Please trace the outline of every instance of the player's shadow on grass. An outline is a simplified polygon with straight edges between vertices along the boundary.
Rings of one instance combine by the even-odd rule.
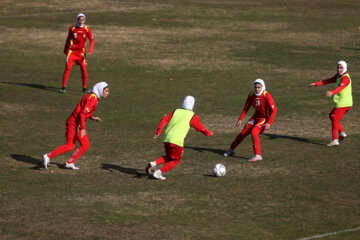
[[[198,147],[184,146],[184,148],[186,148],[194,150],[200,152],[212,152],[219,155],[223,156],[223,155],[226,150],[222,149],[216,149],[208,148]],[[239,156],[237,156],[233,154],[233,155],[229,156],[235,158],[247,159],[247,158]]]
[[[342,49],[355,50],[360,50],[360,48],[350,47],[341,47]]]
[[[59,91],[59,88],[45,86],[45,85],[31,83],[27,83],[11,82],[5,82],[4,81],[0,82],[0,83],[4,84],[8,84],[24,86],[33,88],[45,90],[50,91]]]
[[[11,157],[17,161],[26,163],[31,164],[36,166],[31,167],[30,169],[36,170],[40,170],[40,169],[44,168],[43,160],[41,159],[34,158],[29,156],[17,154],[10,154]],[[64,164],[56,163],[50,163],[56,165],[60,168],[65,169],[65,168]]]
[[[102,165],[102,169],[109,171],[114,171],[112,170],[120,171],[120,172],[132,175],[134,175],[134,178],[139,178],[143,177],[148,176],[146,173],[138,172],[142,169],[129,168],[123,167],[116,165],[103,163]]]
[[[274,134],[264,133],[265,136],[269,138],[269,140],[273,140],[278,138],[282,138],[291,140],[296,141],[308,143],[318,145],[325,146],[325,143],[321,141],[312,140],[307,138],[303,138],[291,136],[283,135]]]

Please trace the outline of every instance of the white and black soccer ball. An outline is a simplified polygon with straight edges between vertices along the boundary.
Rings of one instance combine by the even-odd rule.
[[[226,168],[223,164],[219,163],[218,163],[214,166],[213,171],[213,175],[217,177],[221,177],[225,175],[226,173]]]

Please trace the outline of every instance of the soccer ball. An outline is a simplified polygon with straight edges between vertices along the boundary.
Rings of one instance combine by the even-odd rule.
[[[217,177],[221,177],[225,175],[226,173],[226,168],[223,164],[219,163],[218,163],[214,166],[213,171],[213,175]]]

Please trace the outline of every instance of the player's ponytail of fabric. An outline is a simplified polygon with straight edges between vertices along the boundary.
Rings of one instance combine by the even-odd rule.
[[[265,82],[261,79],[256,79],[254,82],[254,86],[257,82],[258,83],[262,85],[262,89],[260,93],[258,94],[255,92],[256,97],[257,96],[261,96],[266,89]]]
[[[195,98],[192,96],[186,96],[183,102],[182,107],[182,108],[192,111],[195,103]]]
[[[95,94],[98,98],[99,99],[103,98],[103,91],[110,86],[105,82],[100,82],[96,84],[95,84],[92,89],[91,92]]]
[[[86,19],[85,15],[83,13],[79,13],[76,18],[76,23],[77,27],[82,28],[84,27]],[[80,17],[84,17],[84,24],[80,25],[78,20]]]
[[[337,65],[342,65],[343,67],[343,73],[340,75],[342,75],[347,72],[347,63],[344,61],[342,60],[338,62]]]

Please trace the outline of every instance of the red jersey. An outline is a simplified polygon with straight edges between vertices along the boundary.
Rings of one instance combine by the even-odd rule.
[[[331,91],[333,95],[334,95],[342,91],[350,82],[349,78],[347,76],[343,76],[345,77],[342,77],[339,87]],[[328,79],[320,81],[315,83],[315,86],[324,85],[332,83],[336,83],[337,79],[339,75],[338,73],[332,77]],[[347,72],[343,73],[346,74],[346,73]]]
[[[85,129],[85,122],[88,118],[92,117],[93,112],[95,111],[99,100],[95,94],[93,93],[89,93],[84,96],[80,101],[75,108],[73,112],[69,117],[67,121],[67,122],[71,121],[76,124],[74,125],[79,125],[81,129]]]
[[[92,53],[93,51],[94,45],[94,41],[92,33],[90,29],[87,25],[84,25],[84,27],[80,28],[75,25],[70,27],[67,39],[64,48],[64,54],[68,54],[69,50],[73,51],[80,54],[85,54],[86,48],[86,42],[88,37],[90,41],[90,45],[89,52]]]
[[[243,119],[250,108],[252,106],[256,109],[254,114],[253,114],[252,118],[264,118],[266,119],[266,123],[272,124],[274,119],[277,112],[277,109],[274,101],[270,93],[265,90],[260,96],[256,96],[255,93],[250,93],[247,99],[243,110],[241,116],[240,114],[239,120]]]
[[[190,122],[190,126],[192,126],[196,131],[201,132],[205,135],[208,136],[212,135],[211,134],[211,131],[208,131],[202,124],[197,114],[194,114],[194,115]],[[155,133],[159,135],[161,134],[162,130],[164,127],[171,119],[175,110],[169,114],[162,118]]]

